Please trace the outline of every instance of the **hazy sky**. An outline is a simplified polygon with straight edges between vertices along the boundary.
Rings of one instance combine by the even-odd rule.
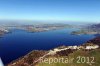
[[[0,19],[20,19],[35,20],[53,20],[57,21],[55,20],[61,21],[59,20],[64,21],[76,21],[85,22],[83,21],[88,22],[86,21],[91,22],[100,22],[100,0],[0,0]]]

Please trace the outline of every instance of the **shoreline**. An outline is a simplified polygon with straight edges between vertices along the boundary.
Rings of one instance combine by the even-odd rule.
[[[25,55],[26,55],[18,59],[13,61],[6,66],[12,66],[15,65],[16,66],[17,63],[20,63],[21,61],[24,60],[24,58],[30,59],[28,57],[32,54],[33,56],[30,58],[31,59],[33,57],[36,58],[36,57],[34,57],[35,56],[37,55],[37,57],[38,59],[37,60],[34,60],[34,64],[33,65],[34,65],[35,63],[38,63],[41,60],[39,59],[41,56],[43,58],[47,57],[47,56],[53,56],[53,55],[56,56],[56,55],[59,55],[59,52],[62,55],[63,51],[65,52],[65,51],[69,51],[70,50],[70,52],[68,53],[69,56],[70,52],[72,53],[73,52],[77,50],[84,50],[87,51],[88,49],[89,51],[94,50],[100,48],[100,45],[96,45],[96,44],[91,44],[91,41],[96,40],[97,38],[95,38],[91,40],[86,42],[86,43],[79,46],[61,46],[48,51],[45,51],[45,50],[34,50]],[[63,54],[63,55],[66,55],[66,54]],[[90,42],[90,44],[89,43]],[[35,54],[35,53],[37,53]],[[43,54],[41,55],[41,54]],[[18,62],[16,63],[16,62]],[[100,38],[99,38],[100,39]],[[57,54],[56,54],[57,53]],[[40,54],[40,55],[39,54]],[[39,56],[39,57],[38,57]]]

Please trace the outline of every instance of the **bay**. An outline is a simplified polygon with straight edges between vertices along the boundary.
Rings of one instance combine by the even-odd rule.
[[[75,29],[73,28],[71,29],[64,29],[54,30],[43,32],[39,32],[33,33],[22,30],[18,30],[16,29],[12,30],[12,33],[6,34],[1,38],[0,39],[0,56],[2,59],[4,63],[5,64],[6,64],[22,56],[23,56],[29,52],[33,50],[48,50],[64,45],[68,46],[71,45],[80,45],[95,37],[94,35],[71,35],[71,32],[79,29]]]

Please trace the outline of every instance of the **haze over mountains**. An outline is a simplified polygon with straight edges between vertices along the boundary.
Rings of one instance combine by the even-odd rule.
[[[0,20],[0,25],[3,25],[1,24],[6,25],[26,25],[39,24],[58,24],[56,23],[61,24],[66,24],[75,25],[79,25],[90,24],[94,24],[96,23],[86,22],[80,22],[76,21],[78,22],[74,21],[65,21],[61,20],[63,21],[53,20]],[[97,21],[97,23],[98,23],[98,22]]]

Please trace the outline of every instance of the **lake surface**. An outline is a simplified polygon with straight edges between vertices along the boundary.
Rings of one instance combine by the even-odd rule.
[[[65,45],[69,46],[67,45],[78,45],[82,44],[91,39],[95,37],[94,35],[72,35],[70,34],[71,32],[77,30],[75,29],[61,29],[59,30],[53,30],[45,32],[32,33],[22,30],[12,30],[12,33],[7,34],[2,37],[4,38],[0,38],[0,55],[4,63],[5,64],[6,64],[12,61],[13,60],[14,60],[22,56],[23,56],[29,52],[33,50],[49,50],[59,46]]]

